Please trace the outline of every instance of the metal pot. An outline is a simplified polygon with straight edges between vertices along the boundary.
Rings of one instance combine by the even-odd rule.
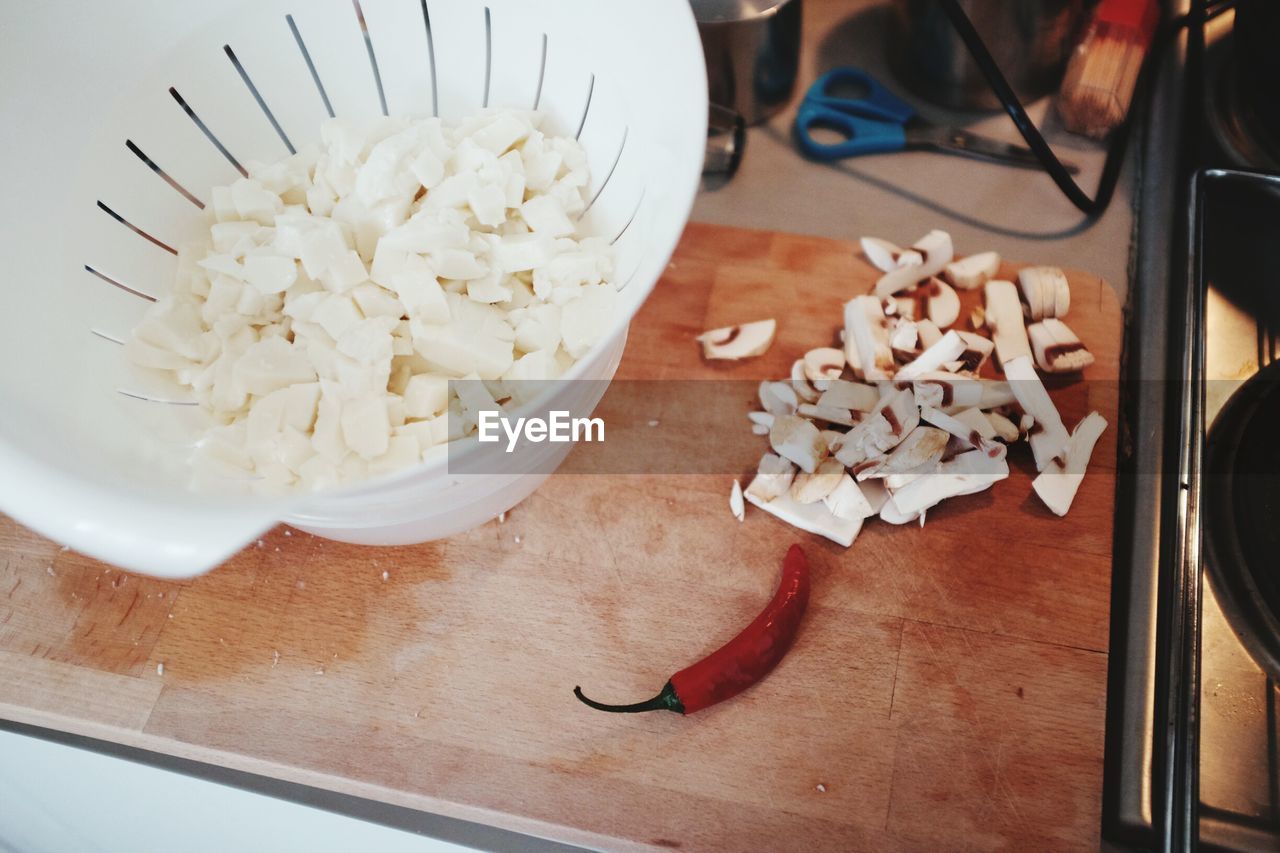
[[[1059,85],[1065,64],[1098,0],[959,0],[1016,94],[1025,102],[1053,91]],[[995,109],[1001,107],[938,0],[893,0],[894,32],[890,49],[890,63],[901,80],[916,93],[940,105],[961,109]]]
[[[711,103],[736,111],[751,125],[761,122],[778,112],[790,100],[797,74],[800,48],[801,0],[691,0],[705,54]]]

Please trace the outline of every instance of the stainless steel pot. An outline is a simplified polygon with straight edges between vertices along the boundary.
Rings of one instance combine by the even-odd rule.
[[[1067,60],[1098,0],[959,0],[1016,94],[1025,102],[1054,90],[1060,81]],[[916,93],[940,105],[960,109],[994,109],[1000,106],[940,4],[934,0],[893,0],[894,32],[890,49],[890,63],[901,80]]]
[[[736,111],[750,124],[760,123],[779,111],[790,99],[797,75],[800,45],[801,0],[690,0],[697,20],[707,64],[710,101],[714,104]]]

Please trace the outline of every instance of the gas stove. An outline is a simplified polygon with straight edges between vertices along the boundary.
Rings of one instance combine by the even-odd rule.
[[[1280,393],[1280,366],[1267,369],[1280,358],[1280,287],[1271,286],[1280,271],[1280,186],[1271,143],[1241,106],[1239,67],[1233,60],[1230,17],[1226,16],[1200,38],[1193,33],[1182,71],[1188,95],[1180,118],[1172,95],[1157,115],[1147,146],[1147,171],[1180,176],[1171,189],[1144,182],[1144,203],[1135,261],[1136,294],[1129,363],[1130,501],[1121,504],[1131,539],[1117,543],[1103,833],[1113,842],[1145,849],[1280,850],[1280,700],[1276,686],[1255,660],[1280,661],[1280,632],[1267,603],[1275,552],[1264,549],[1280,528],[1277,461],[1264,440],[1280,429]],[[1164,133],[1180,133],[1189,154],[1177,168],[1156,145],[1162,116]]]

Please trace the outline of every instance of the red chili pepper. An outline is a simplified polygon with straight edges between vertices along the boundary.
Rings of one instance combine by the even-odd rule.
[[[809,574],[807,560],[799,545],[792,545],[784,561],[781,581],[775,596],[755,620],[739,634],[711,655],[673,675],[657,696],[647,701],[628,705],[606,705],[587,698],[579,687],[574,687],[574,695],[588,706],[602,711],[628,713],[656,710],[668,710],[688,715],[730,698],[758,682],[774,668],[792,645],[809,598]]]

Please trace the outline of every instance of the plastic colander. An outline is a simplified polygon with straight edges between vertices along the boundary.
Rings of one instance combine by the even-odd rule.
[[[522,500],[546,478],[546,459],[501,475],[450,476],[445,459],[342,490],[281,499],[199,493],[190,489],[187,458],[197,434],[197,411],[179,386],[128,365],[120,347],[152,299],[166,291],[175,273],[174,248],[204,233],[210,187],[232,183],[248,161],[272,162],[317,139],[325,117],[463,116],[487,107],[539,108],[547,113],[549,132],[579,136],[593,173],[582,231],[614,238],[622,308],[602,342],[575,365],[567,378],[610,379],[621,356],[629,322],[655,284],[677,243],[696,193],[705,141],[707,106],[703,57],[688,0],[361,0],[147,2],[118,0],[109,4],[26,3],[7,13],[0,59],[0,134],[4,140],[0,302],[0,511],[65,545],[125,568],[173,578],[205,572],[280,520],[325,537],[360,543],[403,544],[451,535],[484,522]],[[584,416],[594,407],[604,382],[566,382],[556,406]]]

